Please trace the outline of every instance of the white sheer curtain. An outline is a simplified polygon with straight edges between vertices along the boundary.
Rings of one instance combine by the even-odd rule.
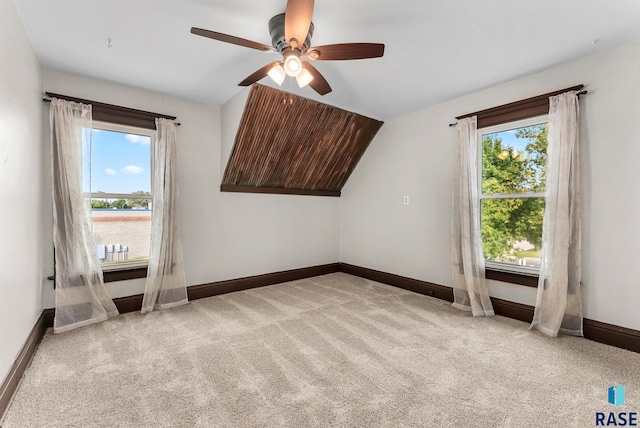
[[[580,288],[581,274],[581,244],[579,140],[578,136],[579,120],[579,106],[576,91],[571,91],[550,98],[546,178],[546,202],[543,223],[542,257],[536,307],[531,328],[535,328],[554,338],[559,332],[583,337],[582,320],[582,309]]]
[[[52,179],[54,226],[53,231],[56,276],[54,333],[59,333],[104,320],[119,313],[104,285],[102,273],[91,232],[89,205],[84,196],[82,187],[83,167],[83,135],[86,143],[90,142],[92,125],[92,111],[91,106],[53,98],[50,109],[50,119],[52,154]]]
[[[188,303],[183,261],[182,247],[179,230],[178,211],[177,166],[176,152],[177,148],[175,124],[168,119],[156,118],[157,136],[154,148],[152,223],[150,256],[142,308],[142,313],[158,309],[163,309]]]
[[[451,241],[452,271],[452,277],[454,296],[453,306],[465,310],[470,310],[474,316],[490,316],[494,314],[485,279],[485,267],[482,246],[480,221],[479,178],[479,157],[477,137],[477,117],[473,116],[459,120],[457,126],[459,137],[455,152],[452,229]]]

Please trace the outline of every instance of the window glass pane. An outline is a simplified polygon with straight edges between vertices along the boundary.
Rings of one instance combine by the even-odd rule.
[[[484,256],[486,260],[532,267],[540,267],[540,253],[542,234],[542,226],[545,202],[544,198],[514,198],[512,199],[485,199],[481,201],[481,226]]]
[[[150,169],[150,149],[151,137],[144,135],[138,135],[99,129],[93,129],[91,134],[90,163],[85,162],[85,167],[90,169],[90,174],[86,174],[87,170],[85,169],[85,177],[90,177],[90,182],[85,181],[85,187],[83,191],[115,193],[132,193],[138,191],[151,192]]]
[[[546,157],[547,149],[547,123],[481,135],[482,136],[482,194],[540,192],[544,191]]]
[[[90,138],[86,135],[83,153],[83,192],[93,194],[90,200],[92,211],[92,231],[98,252],[98,256],[102,263],[144,260],[148,260],[150,241],[151,217],[151,136],[100,129],[93,129]],[[96,193],[105,193],[104,197],[96,196]]]

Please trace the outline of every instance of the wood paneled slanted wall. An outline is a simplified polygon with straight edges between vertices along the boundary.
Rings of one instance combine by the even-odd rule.
[[[254,84],[250,91],[236,136],[235,143],[222,180],[221,191],[339,196],[342,188],[368,146],[380,128],[383,122],[262,85]]]

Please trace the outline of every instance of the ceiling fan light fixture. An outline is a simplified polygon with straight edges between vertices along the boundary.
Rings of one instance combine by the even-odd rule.
[[[281,86],[285,79],[286,75],[285,71],[281,64],[276,64],[268,73],[269,77],[276,83],[280,86]]]
[[[313,80],[313,76],[312,75],[306,68],[302,68],[296,79],[297,82],[299,87],[302,88],[306,86]]]
[[[295,77],[299,75],[302,69],[302,64],[298,53],[294,51],[290,51],[285,54],[284,65],[284,70],[286,74],[292,77]]]
[[[296,77],[297,82],[300,87],[309,86],[320,95],[325,95],[332,91],[330,85],[318,70],[312,65],[312,61],[331,61],[356,60],[383,57],[385,45],[380,43],[343,43],[323,45],[314,47],[311,42],[315,29],[312,20],[315,0],[286,0],[286,7],[285,11],[274,16],[269,20],[269,34],[271,38],[271,46],[239,37],[195,27],[191,27],[191,33],[200,36],[226,43],[266,52],[276,52],[282,55],[282,60],[272,61],[260,68],[244,79],[238,85],[244,87],[252,85],[269,75],[278,85],[282,85],[287,76]]]

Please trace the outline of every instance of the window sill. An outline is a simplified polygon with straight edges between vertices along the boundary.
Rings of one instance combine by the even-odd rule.
[[[538,280],[539,276],[536,274],[530,274],[518,273],[510,271],[496,269],[487,267],[485,270],[485,275],[486,279],[490,279],[499,281],[504,282],[522,285],[530,287],[537,288],[538,286]]]

